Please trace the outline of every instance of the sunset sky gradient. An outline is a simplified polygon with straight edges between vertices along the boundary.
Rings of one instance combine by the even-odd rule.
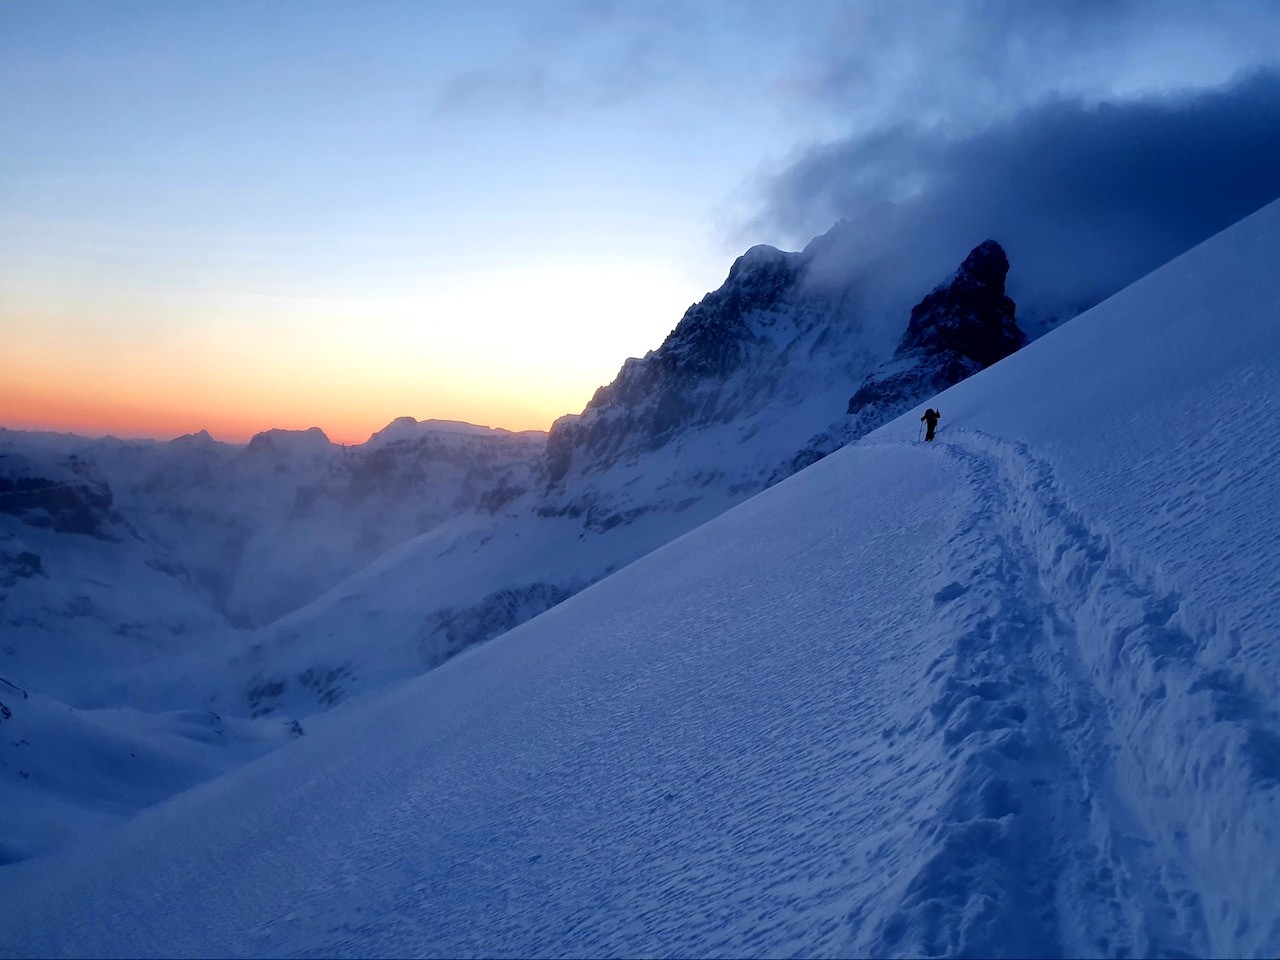
[[[722,281],[734,256],[756,241],[797,246],[832,213],[786,180],[820,146],[913,124],[949,134],[971,133],[1053,95],[1121,98],[1223,83],[1243,70],[1273,64],[1280,46],[1275,3],[1012,4],[681,2],[212,2],[14,0],[0,5],[0,427],[167,438],[205,428],[220,439],[243,440],[261,429],[321,426],[335,441],[359,442],[397,416],[463,420],[514,429],[545,428],[559,415],[577,411],[626,359],[656,347],[690,304]]]

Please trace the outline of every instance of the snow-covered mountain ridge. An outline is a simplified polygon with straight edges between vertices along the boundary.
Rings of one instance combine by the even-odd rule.
[[[656,451],[681,431],[718,422],[728,422],[776,403],[781,397],[793,400],[808,393],[799,382],[812,363],[838,370],[846,379],[873,353],[873,345],[858,342],[847,307],[849,291],[829,284],[818,289],[806,283],[806,256],[757,245],[735,261],[723,286],[690,308],[662,345],[642,359],[629,359],[612,383],[599,389],[582,413],[557,420],[549,437],[548,470],[550,481],[560,484],[572,468],[579,474],[605,470],[623,457]]]
[[[873,348],[882,335],[848,312],[852,290],[808,281],[809,256],[756,247],[736,262],[724,286],[690,309],[659,350],[625,364],[616,381],[599,391],[581,415],[556,421],[531,491],[506,503],[494,517],[471,513],[418,538],[267,630],[232,665],[217,697],[237,699],[256,714],[306,715],[352,695],[435,666],[462,649],[500,634],[770,485],[804,439],[839,415],[852,388],[881,358]],[[954,275],[928,295],[896,360],[918,392],[904,386],[895,402],[909,404],[990,361],[981,344],[998,341],[1005,353],[1025,342],[1002,287],[1008,264],[999,245],[990,240],[973,251]],[[355,639],[371,633],[381,638],[376,649]]]
[[[1004,291],[1010,264],[1001,245],[989,239],[973,249],[955,273],[912,308],[908,325],[893,355],[869,374],[849,400],[845,416],[834,422],[775,472],[774,479],[781,479],[891,420],[924,398],[931,397],[1027,345],[1027,336],[1015,320],[1015,305]]]
[[[399,419],[357,447],[334,446],[320,430],[266,430],[244,445],[218,444],[205,431],[165,443],[0,432],[0,473],[13,488],[0,491],[0,620],[6,625],[0,675],[78,710],[134,709],[126,741],[145,753],[189,727],[155,711],[211,711],[221,717],[269,717],[267,734],[220,726],[220,737],[275,744],[279,731],[350,698],[431,669],[463,649],[504,632],[765,487],[782,459],[841,408],[851,384],[876,363],[888,318],[858,315],[851,283],[812,280],[812,252],[789,254],[759,246],[738,259],[723,287],[692,307],[659,350],[627,364],[580,416],[563,420],[548,438],[450,422]],[[7,836],[11,851],[30,851],[78,832],[75,803],[96,812],[105,798],[89,788],[50,787],[45,806],[71,805],[65,820]],[[66,729],[55,724],[30,743],[33,753],[54,750]],[[64,786],[67,780],[36,764],[35,777]],[[213,755],[204,770],[229,761]]]
[[[1256,429],[1280,414],[1280,202],[1220,234],[1015,355],[928,400],[946,415],[936,443],[915,444],[917,408],[518,627],[379,697],[327,715],[308,736],[148,810],[89,844],[0,870],[0,950],[8,955],[375,955],[1274,956],[1280,949],[1280,915],[1272,892],[1280,846],[1280,587],[1267,560],[1280,554],[1276,434]]]
[[[854,385],[889,354],[889,333],[902,319],[861,310],[855,282],[814,264],[845,226],[794,254],[758,245],[736,260],[724,285],[691,308],[662,346],[644,358],[628,360],[613,383],[600,389],[582,413],[558,421],[548,438],[440,421],[397,420],[356,448],[332,445],[321,431],[265,431],[243,446],[216,443],[204,432],[163,444],[0,432],[0,477],[25,456],[46,479],[64,475],[72,463],[79,480],[51,482],[42,507],[58,526],[104,529],[108,519],[128,532],[115,537],[129,542],[114,573],[102,567],[92,579],[101,591],[125,598],[145,575],[134,562],[174,576],[171,605],[192,607],[175,629],[186,637],[207,633],[206,624],[251,627],[273,623],[412,537],[434,530],[487,543],[529,536],[505,524],[514,517],[580,520],[581,530],[557,526],[547,550],[577,550],[574,542],[647,521],[629,542],[587,552],[571,573],[551,582],[506,558],[479,564],[480,596],[470,589],[417,612],[419,621],[446,623],[451,640],[438,650],[430,642],[403,665],[411,674],[466,644],[513,625],[513,609],[533,613],[785,476],[805,438],[830,426]],[[83,624],[67,624],[65,610],[83,608],[83,592],[66,600],[33,597],[36,616],[20,613],[25,630],[45,633],[10,645],[20,659],[4,667],[40,685],[49,677],[21,660],[26,647],[51,647]],[[106,630],[148,633],[148,644],[172,647],[103,597],[95,615]],[[192,648],[253,650],[260,642],[222,630],[230,642],[208,636]],[[349,676],[353,665],[300,663],[292,674]],[[281,677],[256,672],[241,684],[246,691],[277,688]],[[10,593],[7,608],[24,612],[33,605]],[[61,542],[53,540],[36,557],[56,558]],[[13,491],[0,491],[0,505],[21,506]],[[60,563],[44,563],[48,575],[58,580]]]

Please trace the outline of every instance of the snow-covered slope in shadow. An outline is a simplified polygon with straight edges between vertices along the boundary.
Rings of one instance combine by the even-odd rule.
[[[250,721],[199,710],[152,713],[126,708],[80,710],[0,678],[0,810],[4,810],[4,830],[0,837],[0,865],[13,863],[58,845],[91,843],[91,835],[179,792],[234,768],[306,732],[299,723]]]
[[[89,848],[65,851],[0,870],[0,951],[7,954],[456,955],[1276,955],[1280,942],[1274,866],[1280,856],[1280,680],[1276,437],[1244,438],[1249,425],[1274,422],[1280,389],[1280,202],[1196,248],[1071,324],[938,397],[945,423],[935,444],[916,444],[916,410],[506,634],[373,701],[324,717],[310,736],[147,811]]]

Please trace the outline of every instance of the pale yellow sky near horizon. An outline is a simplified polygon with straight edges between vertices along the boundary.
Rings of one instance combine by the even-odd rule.
[[[265,429],[320,427],[334,442],[359,443],[397,417],[458,420],[514,430],[547,429],[558,416],[579,412],[599,386],[612,380],[624,360],[657,347],[688,306],[706,292],[670,264],[594,259],[545,261],[442,277],[380,297],[301,297],[231,294],[185,298],[179,293],[137,304],[135,322],[106,314],[95,324],[93,305],[69,293],[59,302],[32,298],[0,315],[0,427],[164,439],[206,429],[219,440],[240,442]],[[183,317],[182,323],[167,323],[166,312]]]

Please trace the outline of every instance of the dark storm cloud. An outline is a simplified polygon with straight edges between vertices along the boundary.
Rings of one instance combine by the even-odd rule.
[[[803,155],[769,185],[763,224],[794,233],[840,217],[852,221],[833,255],[839,269],[873,268],[891,261],[909,284],[922,285],[953,265],[974,244],[990,235],[1005,245],[1013,265],[1010,285],[1037,304],[1092,299],[1108,294],[1280,195],[1280,72],[1257,71],[1215,90],[1090,105],[1076,100],[1053,100],[1024,110],[987,128],[961,136],[903,125],[816,148]]]
[[[972,0],[962,3],[939,3],[934,0],[869,0],[841,5],[825,24],[825,40],[814,49],[810,63],[796,73],[797,92],[842,109],[852,126],[879,126],[894,120],[973,127],[1053,96],[1111,97],[1219,83],[1240,69],[1275,62],[1280,50],[1280,4],[1275,0]]]

